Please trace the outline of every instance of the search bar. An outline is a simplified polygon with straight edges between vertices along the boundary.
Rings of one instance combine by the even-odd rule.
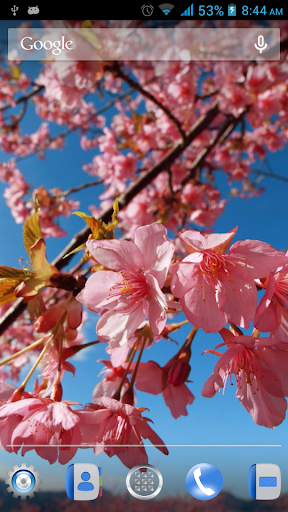
[[[41,61],[137,61],[170,61],[211,60],[215,61],[232,60],[280,60],[280,28],[260,28],[90,28],[40,28],[30,28],[8,29],[8,60]]]

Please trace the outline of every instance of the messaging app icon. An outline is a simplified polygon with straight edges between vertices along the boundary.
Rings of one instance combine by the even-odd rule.
[[[255,464],[250,467],[249,474],[249,491],[250,495],[253,499],[260,500],[272,500],[276,499],[280,496],[281,488],[281,472],[279,466],[275,464],[266,464]]]
[[[210,464],[206,463],[201,463],[192,467],[189,471],[186,477],[186,486],[189,493],[195,498],[202,501],[210,500],[217,496],[220,492],[222,488],[223,484],[223,478],[221,472],[214,466]]]

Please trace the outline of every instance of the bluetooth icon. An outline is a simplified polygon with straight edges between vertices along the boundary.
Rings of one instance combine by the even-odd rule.
[[[234,4],[229,4],[228,7],[228,16],[236,16],[236,5]]]

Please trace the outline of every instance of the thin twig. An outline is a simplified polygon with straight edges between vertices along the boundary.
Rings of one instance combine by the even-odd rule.
[[[274,179],[288,183],[288,177],[282,176],[279,175],[272,172],[266,173],[262,171],[253,170],[252,173],[258,176],[265,178],[274,178]]]
[[[60,193],[52,193],[50,194],[54,197],[66,197],[71,194],[85,189],[91,187],[96,186],[103,183],[103,180],[99,180],[99,179],[94,181],[70,188]]]
[[[119,95],[115,98],[104,105],[95,112],[91,112],[91,114],[87,117],[87,121],[90,121],[96,117],[102,114],[108,110],[118,102],[124,99],[128,96],[136,92],[135,88],[131,88],[123,93]],[[73,126],[64,130],[60,133],[49,139],[48,146],[44,149],[49,149],[49,145],[53,142],[57,141],[59,138],[63,138],[81,128],[81,127],[77,126]],[[43,148],[39,149],[26,155],[21,155],[15,158],[15,163],[23,160],[38,153],[43,151]],[[152,82],[158,78],[154,77],[148,81],[143,85],[146,85]],[[23,98],[21,101],[25,100]]]

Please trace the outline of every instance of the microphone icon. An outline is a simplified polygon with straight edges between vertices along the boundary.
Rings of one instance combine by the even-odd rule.
[[[254,44],[255,48],[261,53],[266,49],[268,45],[265,42],[264,36],[260,35],[259,34],[257,44]]]

